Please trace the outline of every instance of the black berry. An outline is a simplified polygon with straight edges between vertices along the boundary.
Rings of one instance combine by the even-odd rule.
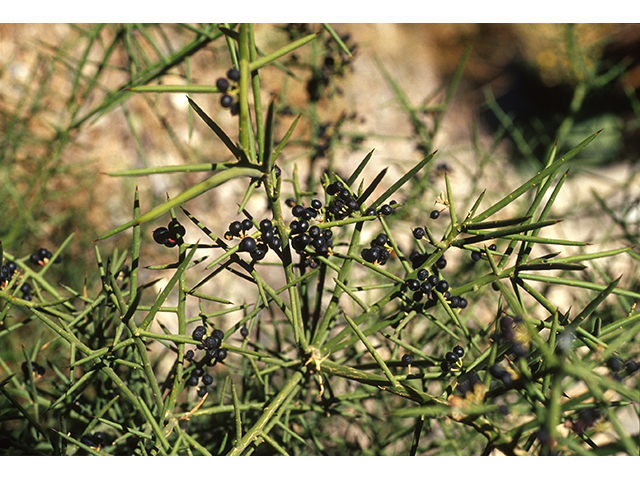
[[[459,357],[456,353],[452,352],[447,352],[445,355],[445,360],[450,363],[453,364],[457,363],[459,361]]]
[[[403,365],[408,366],[412,364],[413,363],[413,359],[412,355],[408,354],[404,354],[406,355],[403,355],[401,360],[403,364]]]
[[[424,237],[425,233],[424,229],[421,227],[416,227],[413,231],[413,235],[415,239],[420,239]]]
[[[406,281],[406,284],[410,291],[417,291],[420,287],[420,283],[418,280],[414,279],[411,279]]]
[[[223,361],[227,356],[227,350],[224,348],[220,348],[217,352],[216,357],[218,361]]]
[[[446,292],[449,288],[449,285],[447,281],[446,280],[442,280],[438,282],[436,286],[436,290],[442,293]]]
[[[242,337],[246,338],[249,334],[248,328],[246,326],[242,326],[240,330],[240,333]]]
[[[380,213],[383,215],[389,215],[393,213],[393,209],[390,205],[386,204],[385,204],[380,207]]]
[[[322,207],[322,203],[321,201],[317,199],[313,199],[311,202],[311,207],[315,209],[316,210],[320,210]]]
[[[463,347],[457,345],[453,348],[452,352],[458,356],[460,358],[462,358],[463,357],[465,352]]]
[[[436,219],[440,216],[440,212],[437,210],[433,210],[430,214],[430,218],[432,219]]]
[[[242,223],[239,221],[233,221],[229,226],[229,232],[234,236],[238,236],[242,230]]]
[[[239,245],[239,251],[251,252],[256,249],[257,244],[255,240],[251,237],[246,237],[244,238],[243,238]]]
[[[197,341],[201,341],[204,336],[206,333],[206,328],[203,326],[197,326],[192,333],[192,338]]]
[[[234,68],[232,68],[227,71],[227,77],[228,79],[236,82],[240,80],[240,71]]]
[[[476,262],[480,260],[481,256],[480,252],[474,251],[471,253],[471,257],[474,262]]]
[[[227,79],[225,78],[218,78],[216,82],[216,86],[220,92],[226,92],[229,87],[229,83]]]
[[[267,219],[262,219],[259,225],[260,231],[264,233],[272,229],[273,226],[271,220]]]
[[[230,108],[233,104],[233,98],[231,95],[225,94],[221,96],[220,101],[220,105],[224,108]]]
[[[607,361],[607,365],[611,371],[616,372],[621,370],[623,365],[621,360],[617,357],[615,356],[611,356]]]

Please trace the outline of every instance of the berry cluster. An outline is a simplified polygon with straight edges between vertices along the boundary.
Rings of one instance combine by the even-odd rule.
[[[340,220],[349,217],[355,212],[359,211],[361,205],[358,201],[344,184],[340,181],[336,181],[327,185],[325,190],[327,194],[334,197],[327,207],[327,213],[331,215],[333,219]],[[381,205],[378,212],[383,215],[390,215],[394,210],[392,206],[396,204],[395,200],[389,203]],[[375,216],[379,213],[373,208],[369,208],[364,211],[364,216]]]
[[[456,345],[453,350],[445,354],[444,360],[441,364],[441,368],[443,372],[447,373],[452,371],[456,371],[462,368],[462,362],[461,360],[465,352],[463,347]]]
[[[45,248],[40,248],[29,257],[30,262],[36,265],[45,266],[49,262],[53,255],[51,251],[50,251]],[[60,263],[61,259],[60,257],[57,257],[54,263]]]
[[[10,281],[17,269],[17,264],[13,261],[8,261],[0,267],[0,288],[4,288],[9,281]]]
[[[426,268],[419,268],[430,256],[413,250],[409,258],[412,263],[413,268],[417,270],[416,278],[406,280],[405,284],[410,291],[414,292],[413,300],[417,302],[430,295],[432,301],[436,302],[437,296],[436,291],[441,293],[451,308],[459,308],[463,309],[468,306],[468,302],[465,298],[458,296],[452,296],[449,291],[450,287],[449,283],[444,279],[440,278],[439,270],[445,269],[447,262],[443,255],[435,262],[431,274]]]
[[[333,231],[329,228],[322,229],[319,225],[311,225],[310,222],[315,219],[320,219],[323,208],[322,202],[318,199],[312,199],[308,207],[291,201],[286,203],[291,207],[291,212],[295,219],[290,223],[291,239],[290,237],[291,246],[300,256],[300,268],[308,267],[313,268],[318,267],[318,262],[317,257],[321,256],[326,257],[330,255],[333,244]],[[310,246],[310,250],[306,249]],[[326,211],[329,211],[328,206]]]
[[[492,364],[489,369],[489,373],[495,378],[501,381],[506,387],[510,387],[513,384],[514,380],[510,372],[509,372],[504,368],[498,364]]]
[[[37,363],[32,361],[31,363],[32,371],[38,378],[45,374],[45,368]],[[31,376],[29,371],[29,367],[27,362],[23,362],[21,365],[22,372],[24,375],[25,379],[29,379]]]
[[[393,250],[389,242],[388,235],[381,233],[370,242],[370,248],[363,249],[361,253],[362,258],[368,262],[384,266],[390,257]]]
[[[269,219],[263,219],[259,224],[260,235],[257,240],[249,235],[249,231],[253,229],[254,225],[251,219],[246,218],[242,221],[235,221],[231,223],[224,235],[225,239],[230,240],[236,238],[240,238],[241,240],[238,247],[239,251],[250,253],[252,259],[257,261],[263,259],[270,248],[274,250],[278,250],[282,243],[276,228]]]
[[[632,374],[639,370],[640,370],[640,365],[634,360],[629,360],[624,363],[618,356],[612,356],[607,359],[607,365],[610,371],[614,373],[615,376],[619,377],[621,371],[624,366],[628,374]]]
[[[80,441],[85,445],[89,447],[98,449],[99,450],[105,445],[106,441],[106,435],[102,432],[97,432],[94,434],[89,434],[89,433],[82,435],[82,436]]]
[[[223,108],[229,108],[232,115],[237,115],[239,112],[239,103],[237,97],[238,86],[237,84],[240,79],[240,71],[234,68],[232,68],[227,71],[226,78],[224,77],[218,78],[216,82],[216,86],[221,93],[220,103]]]
[[[153,231],[153,238],[156,243],[172,248],[179,244],[186,232],[185,228],[180,223],[177,219],[172,219],[169,223],[167,227],[159,227]]]
[[[185,353],[185,359],[193,363],[194,367],[187,381],[187,385],[196,387],[201,380],[203,387],[198,390],[198,395],[202,397],[206,394],[206,388],[213,384],[213,377],[204,371],[206,366],[213,366],[218,362],[223,362],[226,358],[228,353],[226,348],[222,347],[222,341],[224,338],[224,332],[219,329],[214,329],[208,336],[206,327],[201,325],[195,328],[192,334],[192,339],[200,343],[195,347],[199,350],[205,350],[205,355],[199,360],[195,362],[195,350],[190,350]]]
[[[519,318],[514,318],[508,315],[503,315],[500,320],[500,336],[510,347],[510,352],[517,357],[526,357],[528,354],[528,348],[524,341],[524,336],[519,331],[518,326],[522,320]]]

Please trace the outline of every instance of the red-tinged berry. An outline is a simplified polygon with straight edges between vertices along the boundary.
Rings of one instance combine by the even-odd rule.
[[[431,219],[435,219],[439,218],[440,214],[441,213],[437,210],[433,210],[430,214],[430,217]]]
[[[406,355],[403,355],[401,360],[403,364],[403,365],[408,366],[412,364],[413,363],[413,359],[412,355],[408,354],[404,354]]]
[[[229,87],[229,83],[227,79],[220,77],[222,78],[218,78],[216,82],[216,86],[220,92],[225,92],[227,91]]]
[[[228,70],[226,75],[228,79],[233,81],[236,82],[240,80],[240,72],[238,69],[232,68]]]
[[[415,239],[422,239],[425,235],[425,230],[421,227],[416,227],[412,232]]]
[[[257,245],[257,244],[256,240],[251,237],[246,237],[244,238],[243,238],[239,245],[239,251],[250,252],[251,252],[256,249]]]

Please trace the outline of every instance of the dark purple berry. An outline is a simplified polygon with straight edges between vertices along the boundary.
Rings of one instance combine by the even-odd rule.
[[[220,338],[212,336],[208,336],[203,342],[204,347],[208,350],[211,350],[216,349],[220,347],[222,343]]]
[[[459,361],[459,357],[456,353],[452,352],[447,352],[445,355],[445,360],[450,363],[453,364],[457,363]]]
[[[187,350],[189,351],[185,352],[184,358],[187,360],[191,360],[194,358],[195,354],[194,350]]]
[[[432,288],[431,284],[425,281],[420,284],[420,291],[425,294],[427,295],[431,293],[432,289]]]
[[[253,227],[253,222],[249,219],[247,218],[242,221],[242,228],[244,232],[251,230]]]
[[[401,360],[403,364],[403,365],[408,366],[412,364],[413,363],[413,359],[412,355],[408,354],[404,354],[406,355],[403,355]]]
[[[192,338],[196,341],[201,341],[206,333],[206,328],[203,326],[197,326],[192,333]]]
[[[228,79],[236,82],[240,80],[240,72],[238,69],[232,68],[228,70],[226,75]]]
[[[471,253],[471,257],[474,262],[476,262],[480,260],[481,258],[481,253],[476,251],[474,251]]]
[[[165,244],[166,240],[170,238],[170,234],[169,230],[165,227],[157,227],[153,232],[153,238],[156,243],[161,244]]]
[[[436,286],[436,290],[442,293],[446,292],[449,288],[449,285],[447,281],[445,280],[440,280]]]
[[[266,232],[271,230],[273,226],[271,220],[267,219],[264,219],[260,221],[259,227],[261,232]]]
[[[185,235],[186,231],[184,227],[180,223],[177,219],[173,219],[169,222],[168,227],[169,231],[171,235],[171,238],[175,239],[177,235],[181,237]]]
[[[302,205],[296,204],[292,209],[292,214],[296,217],[300,218],[305,209]]]
[[[428,275],[428,271],[425,269],[419,269],[417,273],[417,278],[419,281],[423,281],[427,279],[429,274]]]
[[[199,377],[194,375],[193,375],[191,376],[190,376],[187,382],[188,385],[194,387],[198,385],[199,381]]]
[[[620,371],[621,370],[623,365],[621,360],[617,357],[615,356],[611,356],[607,361],[607,365],[611,371],[616,372]]]
[[[365,216],[376,216],[377,213],[375,209],[373,208],[369,208],[365,210],[364,215]]]
[[[421,227],[416,227],[413,231],[413,235],[415,239],[422,239],[425,235],[425,230]]]
[[[410,279],[405,282],[410,291],[417,291],[420,287],[420,283],[418,280],[414,279]]]
[[[223,94],[220,98],[220,105],[224,108],[228,108],[232,107],[233,103],[233,98],[232,96],[227,94]]]
[[[467,307],[468,306],[468,302],[465,298],[461,297],[458,298],[460,298],[459,303],[459,308],[463,309]]]
[[[233,221],[229,226],[229,232],[234,236],[238,236],[242,230],[242,223],[239,221]]]
[[[216,86],[220,92],[226,92],[229,87],[229,83],[227,79],[220,77],[222,78],[218,78],[216,82]]]
[[[218,361],[223,361],[227,356],[227,350],[224,348],[220,348],[217,352],[216,357]]]
[[[212,331],[212,336],[221,340],[224,339],[224,331],[223,331],[220,329],[214,329],[213,333]]]
[[[202,378],[202,383],[207,386],[211,385],[213,382],[213,377],[209,374],[204,374]]]
[[[637,362],[633,360],[628,360],[625,365],[627,372],[631,374],[632,373],[637,372],[640,367]]]
[[[430,218],[432,219],[436,219],[440,216],[440,212],[437,210],[433,210],[430,214]]]
[[[385,204],[380,207],[380,213],[383,215],[389,215],[393,213],[393,209],[390,205],[386,204]]]
[[[251,252],[256,249],[257,245],[256,240],[251,237],[247,237],[243,238],[239,245],[239,251],[250,252]]]
[[[246,326],[242,326],[240,330],[240,333],[243,338],[245,338],[249,335],[249,331],[247,327]]]

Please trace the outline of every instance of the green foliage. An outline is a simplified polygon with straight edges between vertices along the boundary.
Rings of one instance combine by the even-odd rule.
[[[573,239],[555,238],[545,233],[560,220],[551,218],[551,207],[562,192],[570,164],[598,140],[596,131],[558,157],[553,147],[540,170],[511,191],[488,201],[483,190],[460,193],[445,172],[443,192],[425,191],[435,157],[433,138],[454,94],[470,52],[466,51],[443,102],[430,107],[439,116],[432,131],[423,124],[391,75],[378,64],[412,122],[424,158],[387,186],[384,169],[367,181],[372,151],[351,169],[336,168],[329,143],[323,149],[331,159],[326,173],[313,168],[306,181],[280,167],[300,117],[310,118],[314,133],[305,148],[313,166],[321,137],[315,102],[333,98],[332,83],[348,64],[353,47],[326,24],[317,32],[289,32],[291,42],[271,53],[259,51],[251,24],[191,27],[197,38],[160,64],[139,65],[127,88],[109,92],[105,101],[84,116],[72,115],[69,129],[81,129],[87,118],[102,114],[132,94],[174,92],[176,87],[149,84],[211,41],[225,45],[240,79],[227,92],[233,96],[238,130],[228,133],[190,97],[189,106],[228,150],[232,161],[136,169],[110,173],[115,177],[210,172],[180,193],[146,209],[136,188],[130,221],[99,235],[94,245],[100,281],[95,288],[56,287],[49,279],[56,262],[74,240],[68,236],[49,261],[35,266],[27,255],[4,251],[4,262],[15,261],[17,271],[3,279],[0,339],[8,342],[30,328],[19,358],[0,357],[0,416],[4,448],[13,454],[98,455],[332,455],[479,454],[491,452],[578,455],[638,454],[638,435],[630,435],[620,419],[621,411],[637,415],[639,397],[633,359],[637,358],[640,329],[637,288],[621,286],[621,279],[598,265],[601,258],[624,257],[637,279],[638,257],[631,247],[587,251],[578,231]],[[314,80],[308,106],[276,138],[277,127],[286,120],[284,98],[261,99],[263,71],[280,68],[295,79],[283,57],[304,47],[312,50]],[[242,229],[201,220],[202,212],[187,210],[185,203],[229,182],[246,187],[236,220],[251,220]],[[148,267],[151,272],[166,273],[165,282],[140,283],[144,244],[173,252],[172,262]],[[322,203],[308,221],[322,245],[305,242],[294,224],[293,205],[309,207],[314,199]],[[549,297],[556,284],[577,292],[571,308],[558,308]],[[102,240],[130,234],[130,250],[105,255]],[[214,294],[230,283],[254,300],[239,305]],[[282,241],[262,256],[241,243],[266,245],[274,235]],[[222,94],[217,86],[190,85],[180,92]],[[269,204],[266,212],[249,212],[249,199],[261,197]],[[598,429],[612,432],[613,440],[601,445],[591,439]],[[35,292],[31,299],[20,298],[21,286],[30,281]],[[426,196],[438,206],[439,219],[429,219]],[[546,250],[547,246],[576,248],[575,255]],[[238,319],[224,331],[220,328],[226,315]],[[425,236],[412,239],[410,232],[418,224]],[[290,184],[295,195],[291,202],[282,187]],[[326,71],[326,58],[334,58],[335,71]],[[260,227],[262,219],[271,220],[274,229]],[[439,276],[429,285],[424,276]],[[187,242],[196,233],[202,240]]]

